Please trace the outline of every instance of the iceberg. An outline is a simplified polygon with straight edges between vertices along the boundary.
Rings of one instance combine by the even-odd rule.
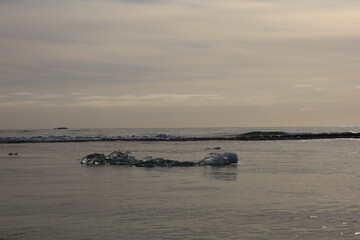
[[[89,155],[88,155],[82,158],[80,162],[81,164],[90,165],[105,165],[107,162],[106,156],[103,154],[94,153]]]
[[[142,160],[136,160],[134,156],[131,156],[131,153],[127,151],[128,152],[115,151],[111,153],[110,153],[108,157],[107,158],[108,164],[113,165],[135,165],[139,162]]]
[[[103,154],[95,153],[85,156],[81,159],[80,164],[85,165],[91,166],[102,165],[118,165],[140,167],[178,167],[201,166],[225,166],[238,163],[238,157],[236,153],[230,152],[226,152],[222,154],[218,153],[210,153],[202,160],[198,162],[180,161],[166,159],[160,158],[155,158],[148,156],[141,160],[136,159],[130,152],[112,151],[107,157]]]
[[[232,164],[238,162],[238,158],[236,153],[228,152],[222,154],[218,153],[211,153],[207,155],[204,159],[197,163],[197,165],[202,166],[223,166]]]

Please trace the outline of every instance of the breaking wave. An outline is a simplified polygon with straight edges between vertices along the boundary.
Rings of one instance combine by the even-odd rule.
[[[39,136],[0,136],[0,142],[4,143],[5,142],[11,143],[22,142],[67,142],[98,141],[109,141],[134,140],[132,141],[139,140],[173,140],[183,138],[187,138],[185,137],[177,136],[168,134],[158,133],[160,134],[146,135],[136,135],[114,136],[81,136],[61,135]]]
[[[309,132],[297,133],[278,131],[252,131],[246,133],[229,135],[205,136],[185,136],[162,133],[143,135],[123,135],[115,136],[93,135],[55,135],[43,136],[39,135],[35,136],[0,136],[0,143],[28,143],[51,142],[76,142],[99,141],[196,141],[219,140],[257,141],[268,140],[291,140],[314,139],[323,139],[346,138],[360,138],[360,133],[356,132],[327,132],[315,133]]]

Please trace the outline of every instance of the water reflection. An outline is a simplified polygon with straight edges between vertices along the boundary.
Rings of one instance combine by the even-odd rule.
[[[207,176],[217,180],[234,181],[238,180],[237,179],[238,170],[237,165],[231,165],[233,166],[219,167],[205,167],[204,173],[206,177]]]

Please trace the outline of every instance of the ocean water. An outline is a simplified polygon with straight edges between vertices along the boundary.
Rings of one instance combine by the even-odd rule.
[[[325,239],[360,239],[360,139],[339,139],[319,140],[246,141],[184,141],[178,142],[118,141],[0,144],[0,239],[177,239]],[[160,157],[182,161],[199,161],[211,152],[236,152],[240,158],[237,166],[219,167],[143,168],[105,165],[93,167],[79,165],[80,158],[94,152],[107,154],[115,150],[130,151],[137,159],[147,156]],[[44,130],[2,130],[0,136],[67,136],[75,133],[80,136],[117,135],[132,135],[141,136],[160,133],[184,136],[214,136],[248,132],[259,129],[238,128],[218,129],[94,129]],[[288,132],[326,132],[357,131],[357,128],[296,128],[298,129],[279,129]],[[17,152],[18,156],[9,156],[8,152]],[[264,128],[260,131],[280,130]],[[220,146],[220,150],[210,149]]]
[[[122,140],[134,140],[163,139],[179,139],[202,138],[226,138],[240,135],[248,133],[258,132],[263,133],[279,133],[287,135],[292,134],[316,134],[321,133],[332,134],[350,132],[360,134],[360,127],[335,127],[331,128],[327,127],[315,127],[282,128],[238,128],[180,128],[176,129],[166,128],[150,128],[146,129],[142,128],[132,129],[120,128],[82,129],[31,129],[9,130],[0,130],[0,143],[13,140],[17,140],[27,142],[63,141],[74,141]]]

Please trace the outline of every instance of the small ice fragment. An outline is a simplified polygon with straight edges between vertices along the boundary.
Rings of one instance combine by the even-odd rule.
[[[314,215],[309,217],[311,218],[309,219],[317,219],[318,217]]]
[[[355,235],[360,235],[360,232],[355,232]]]
[[[327,226],[322,226],[322,229],[327,229]]]
[[[143,158],[143,160],[144,162],[153,160],[153,157],[151,156],[147,156]]]
[[[347,225],[347,222],[344,222],[341,224],[346,225]]]

